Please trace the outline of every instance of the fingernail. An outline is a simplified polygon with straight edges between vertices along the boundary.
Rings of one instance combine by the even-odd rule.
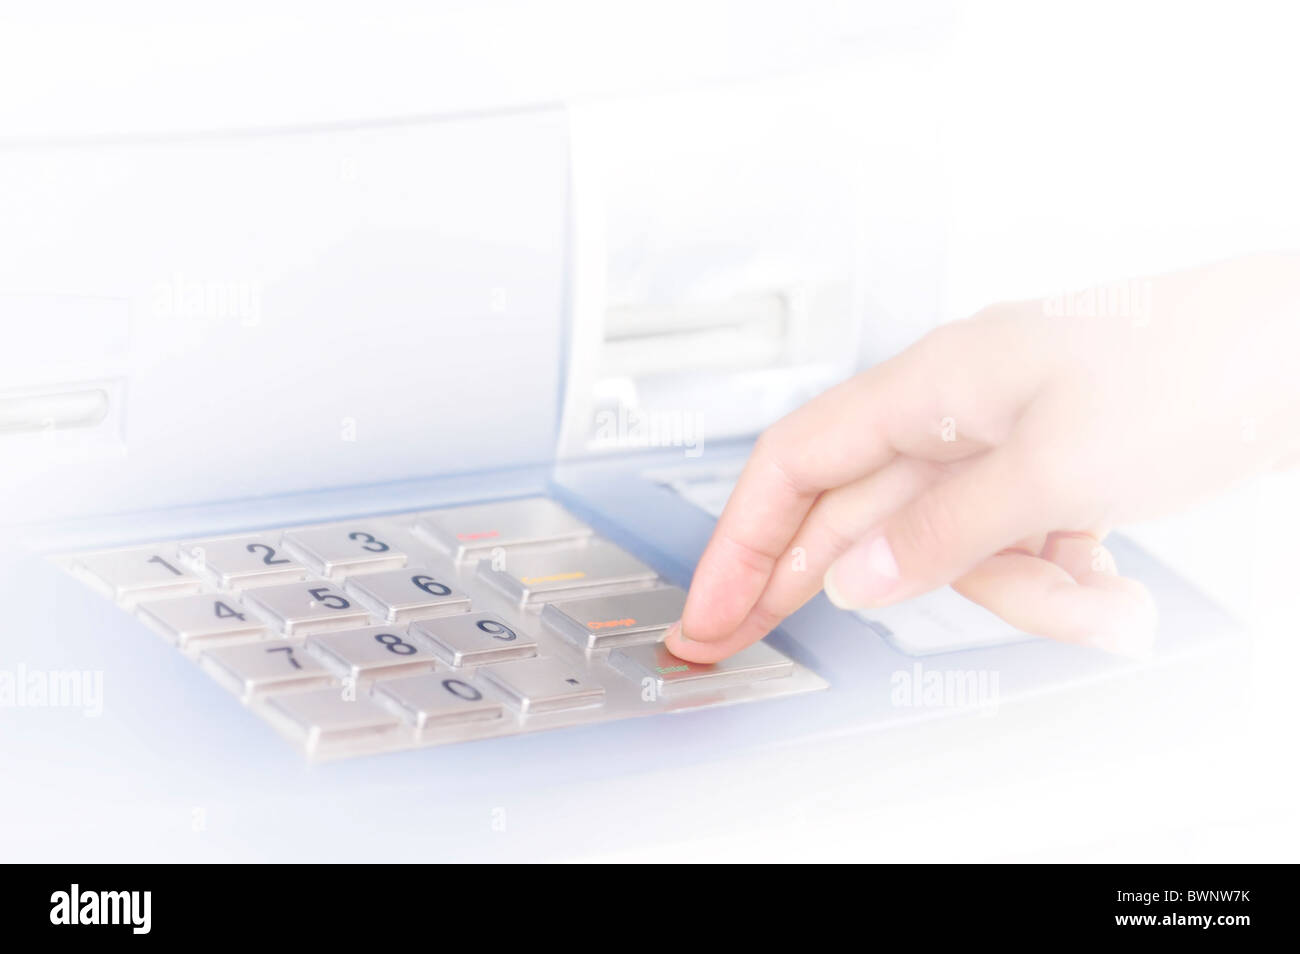
[[[827,595],[833,604],[842,609],[859,609],[879,604],[895,590],[900,580],[900,571],[888,542],[882,534],[851,547],[827,571],[823,583]]]
[[[670,625],[665,632],[663,643],[664,647],[673,655],[683,658],[690,656],[696,643],[684,635],[680,620]]]

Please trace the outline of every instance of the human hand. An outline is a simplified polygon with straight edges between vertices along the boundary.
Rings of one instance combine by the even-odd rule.
[[[821,589],[842,609],[885,606],[948,584],[1025,632],[1127,655],[1147,655],[1155,637],[1155,608],[1144,586],[1120,576],[1101,541],[1113,525],[1170,511],[1295,456],[1300,445],[1300,257],[1272,254],[1123,285],[1129,307],[1082,317],[1068,300],[997,305],[967,320],[941,327],[898,356],[842,383],[775,424],[759,439],[695,572],[681,623],[665,636],[669,650],[688,661],[715,662],[760,639]],[[1114,303],[1117,285],[1098,300]]]

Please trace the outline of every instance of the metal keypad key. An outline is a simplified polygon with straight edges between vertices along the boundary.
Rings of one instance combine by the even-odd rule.
[[[543,625],[583,648],[600,649],[657,641],[669,625],[681,618],[686,596],[685,592],[675,586],[554,603],[545,606],[540,617]]]
[[[317,574],[331,580],[340,580],[347,575],[403,567],[408,558],[389,538],[386,528],[374,525],[356,524],[345,524],[336,526],[288,531],[283,535],[283,542],[287,549]]]
[[[385,735],[399,731],[403,726],[397,717],[363,696],[352,697],[337,688],[325,688],[274,696],[267,700],[267,709],[284,725],[301,737],[310,752],[323,743],[335,743]]]
[[[487,561],[478,563],[478,577],[521,606],[536,606],[552,601],[651,586],[658,578],[653,570],[617,546],[601,541],[582,547],[570,547],[508,555],[504,567],[497,568]]]
[[[369,614],[333,586],[313,581],[257,589],[246,594],[243,601],[255,613],[268,621],[275,630],[286,635],[303,635],[309,633],[360,627],[370,622]]]
[[[439,510],[422,516],[414,526],[417,536],[459,561],[472,559],[498,548],[520,548],[539,545],[581,541],[591,536],[592,530],[550,498],[531,497]]]
[[[200,657],[200,663],[212,676],[243,699],[283,690],[326,685],[333,681],[331,674],[316,660],[306,653],[303,643],[296,641],[275,640],[209,650]]]
[[[182,566],[174,546],[168,547],[158,546],[112,551],[84,555],[76,558],[73,564],[75,571],[96,588],[121,604],[129,606],[140,600],[198,592],[201,588],[201,581]]]
[[[150,626],[174,643],[184,648],[206,643],[256,640],[269,635],[265,622],[251,614],[235,597],[218,594],[198,594],[151,601],[138,606],[137,614]]]
[[[469,666],[537,655],[537,642],[521,631],[490,615],[475,614],[467,616],[451,617],[414,623],[410,628],[411,641],[423,641],[442,660],[455,667]]]
[[[605,688],[594,682],[585,674],[553,657],[516,660],[498,664],[479,670],[480,679],[504,694],[522,715],[599,705],[604,701]]]
[[[307,640],[309,651],[327,667],[340,675],[355,680],[384,678],[435,669],[438,661],[431,651],[411,641],[402,629],[390,627],[369,627],[362,629],[314,635]]]
[[[180,548],[181,557],[189,567],[219,588],[238,589],[298,581],[307,578],[307,570],[304,565],[286,555],[275,534],[255,534],[238,537],[184,543]]]
[[[794,667],[793,661],[763,642],[758,642],[717,663],[707,664],[689,662],[672,655],[663,644],[653,644],[628,647],[617,650],[610,656],[610,662],[631,677],[653,679],[658,693],[664,695],[743,684],[790,675]]]
[[[504,714],[503,704],[486,698],[479,689],[463,679],[449,674],[413,676],[387,680],[375,687],[371,698],[393,711],[420,730],[437,728],[460,723],[499,720]]]
[[[344,587],[346,593],[376,616],[390,624],[466,612],[470,609],[470,599],[436,577],[430,569],[408,567],[404,569],[368,574],[348,580]]]

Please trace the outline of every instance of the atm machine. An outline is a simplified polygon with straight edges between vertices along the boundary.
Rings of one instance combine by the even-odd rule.
[[[0,662],[11,678],[0,720],[4,854],[22,859],[293,859],[554,857],[632,843],[678,825],[671,778],[748,753],[791,752],[828,738],[890,732],[936,713],[898,702],[898,674],[915,670],[997,673],[997,704],[1131,675],[1139,664],[1025,637],[947,591],[875,615],[839,612],[820,595],[761,644],[714,668],[675,661],[658,645],[752,440],[771,420],[859,368],[888,356],[937,321],[944,206],[923,117],[870,94],[904,68],[858,57],[618,95],[339,121],[8,137],[0,146],[0,455],[0,593],[7,611]],[[1234,629],[1222,611],[1136,546],[1116,543],[1119,564],[1153,588],[1164,612],[1157,667],[1221,646]]]

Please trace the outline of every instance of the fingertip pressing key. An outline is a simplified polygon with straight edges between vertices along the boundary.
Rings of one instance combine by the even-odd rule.
[[[685,635],[681,621],[677,621],[669,626],[665,632],[663,643],[671,653],[686,660],[696,662],[703,661],[694,657],[703,646]]]
[[[688,662],[699,663],[715,663],[733,653],[740,647],[729,645],[729,641],[713,642],[705,642],[694,640],[686,636],[680,621],[671,625],[665,632],[664,645],[673,654]]]

